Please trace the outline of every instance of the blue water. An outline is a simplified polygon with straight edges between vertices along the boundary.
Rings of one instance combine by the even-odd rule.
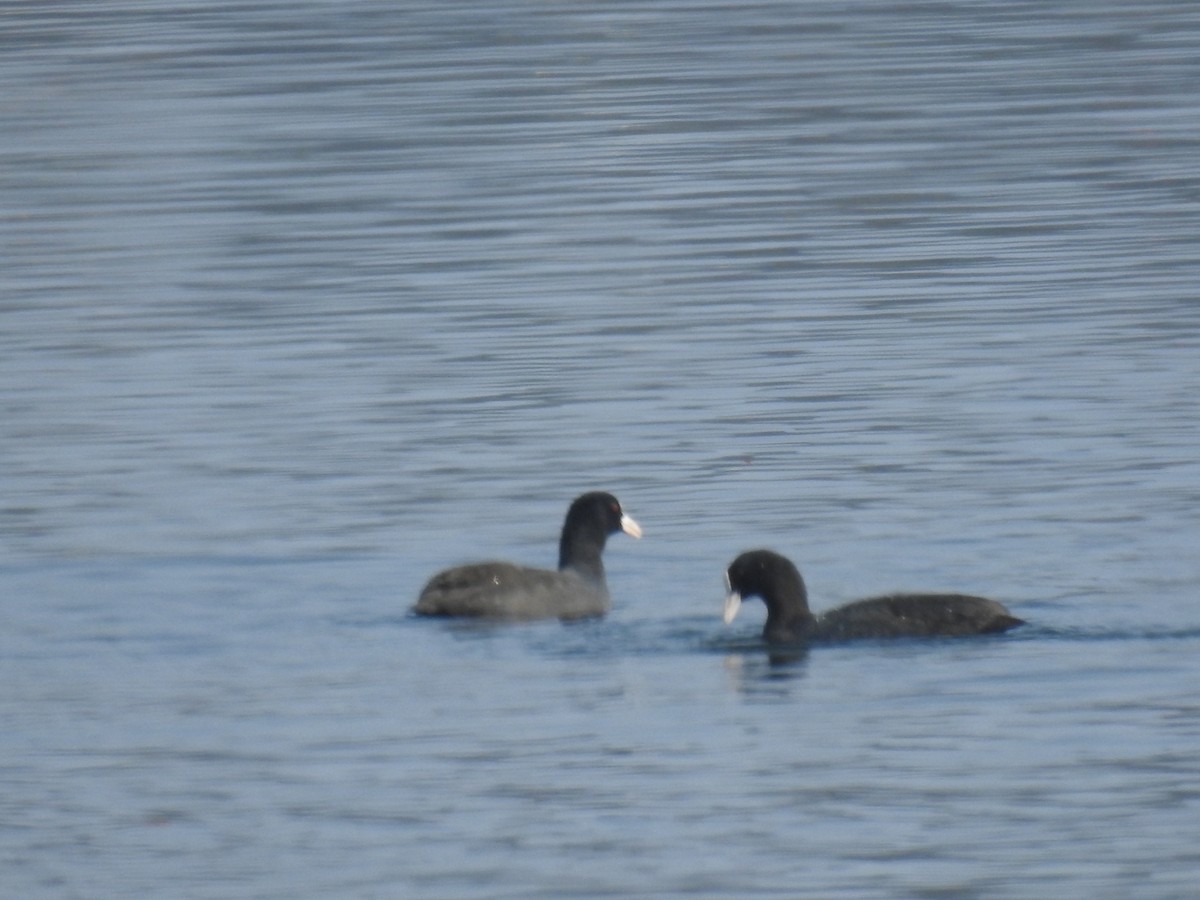
[[[145,3],[11,3],[0,14],[0,684],[0,894],[15,897],[363,897],[1192,898],[1200,869],[1200,265],[1200,18],[1190,0],[1136,3],[465,4]],[[995,596],[1030,625],[981,640],[847,643],[779,657],[760,646],[761,603],[721,626],[722,570],[738,551],[773,546],[801,565],[816,609],[890,589],[952,590]],[[613,490],[646,530],[642,542],[614,536],[605,555],[615,609],[603,622],[498,626],[418,620],[406,613],[427,576],[453,563],[495,557],[550,566],[567,502],[586,489]]]

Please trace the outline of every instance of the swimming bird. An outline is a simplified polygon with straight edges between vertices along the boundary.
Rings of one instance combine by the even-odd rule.
[[[413,610],[417,615],[519,620],[555,617],[566,620],[603,616],[611,607],[601,556],[609,535],[621,531],[637,539],[643,535],[639,524],[624,512],[617,498],[606,492],[589,492],[578,497],[570,505],[561,531],[558,571],[521,566],[503,561],[480,562],[447,569],[433,576],[424,587]]]
[[[936,594],[891,594],[858,601],[815,615],[809,610],[805,584],[796,566],[788,558],[769,550],[760,549],[742,553],[729,566],[726,573],[727,595],[724,606],[724,620],[727,625],[734,621],[744,597],[760,596],[768,607],[763,639],[772,644],[789,644],[815,640],[835,641],[856,638],[879,638],[909,636],[961,636],[1004,632],[1025,623],[998,602],[981,597],[950,593]]]

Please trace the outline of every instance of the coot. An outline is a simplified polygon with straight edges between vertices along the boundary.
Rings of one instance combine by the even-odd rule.
[[[608,492],[590,492],[580,496],[570,506],[561,532],[558,571],[519,566],[506,562],[484,562],[451,568],[434,575],[422,590],[413,612],[420,615],[522,620],[552,617],[568,620],[601,616],[608,611],[610,603],[601,556],[609,535],[619,531],[640,539],[642,532],[640,526],[624,512],[618,500]]]
[[[724,622],[729,625],[737,614],[743,597],[760,596],[769,610],[762,637],[771,644],[797,643],[809,640],[836,640],[909,636],[957,636],[1004,632],[1025,622],[1012,616],[1002,604],[986,598],[959,594],[894,594],[857,601],[816,616],[809,610],[805,585],[797,567],[784,556],[769,550],[754,550],[743,553],[732,562],[726,573],[728,592],[724,608]]]

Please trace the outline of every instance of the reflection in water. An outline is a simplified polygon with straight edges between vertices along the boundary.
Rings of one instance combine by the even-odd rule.
[[[723,665],[735,690],[749,697],[781,698],[789,695],[792,685],[805,674],[808,661],[808,649],[803,647],[790,648],[785,650],[761,646],[755,651],[748,650],[727,654],[723,660]]]

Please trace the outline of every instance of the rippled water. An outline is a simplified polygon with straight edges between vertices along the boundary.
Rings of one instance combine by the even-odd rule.
[[[1200,18],[1192,3],[410,4],[145,3],[8,3],[0,14],[0,430],[4,476],[0,512],[0,884],[11,897],[369,897],[1191,897],[1200,865],[1200,553],[1200,259]],[[996,596],[1032,624],[999,639],[833,645],[784,660],[758,646],[761,604],[721,627],[721,570],[737,551],[762,544],[795,557],[819,608],[889,588],[953,589]],[[605,556],[616,607],[604,622],[496,627],[414,620],[405,614],[424,578],[443,565],[486,556],[551,565],[566,502],[589,488],[612,489],[647,531],[642,542],[614,537]]]

